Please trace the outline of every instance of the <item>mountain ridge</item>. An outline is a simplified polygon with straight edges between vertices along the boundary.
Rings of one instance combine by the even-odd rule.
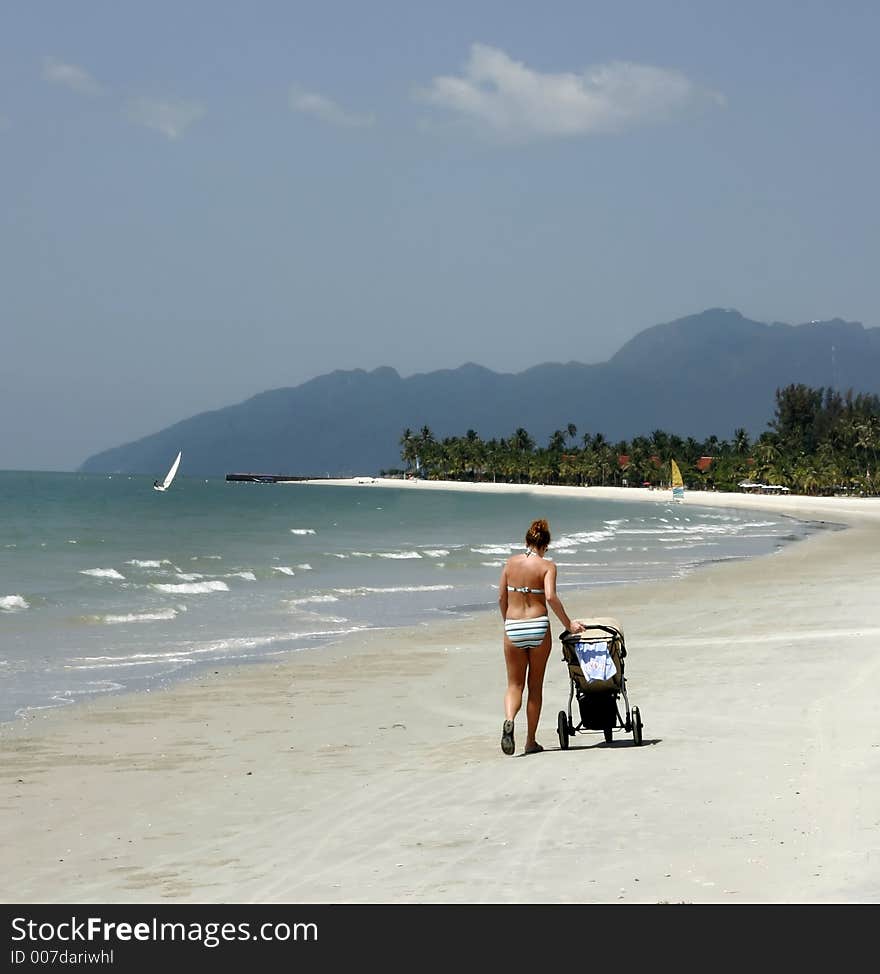
[[[475,429],[484,439],[506,437],[522,426],[540,443],[554,431],[574,422],[580,434],[601,432],[612,442],[660,429],[701,440],[713,434],[726,439],[740,426],[757,436],[773,416],[775,389],[794,383],[880,394],[880,330],[838,318],[795,325],[756,322],[731,309],[711,308],[699,313],[652,326],[632,337],[606,363],[543,362],[517,373],[496,372],[475,362],[403,377],[392,367],[330,371],[295,386],[267,390],[236,404],[191,416],[153,434],[89,456],[78,469],[88,472],[155,474],[180,448],[185,452],[182,474],[213,475],[244,471],[310,476],[346,476],[371,473],[400,465],[400,437],[404,429],[428,426],[438,439]]]

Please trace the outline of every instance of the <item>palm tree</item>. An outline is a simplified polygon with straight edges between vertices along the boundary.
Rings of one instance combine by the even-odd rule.
[[[743,428],[737,428],[734,432],[734,450],[737,454],[742,455],[746,454],[750,448],[750,442],[748,432]]]
[[[763,475],[764,469],[778,462],[781,456],[777,438],[773,434],[763,433],[757,442],[755,451],[756,457],[757,475]]]
[[[482,473],[485,460],[485,449],[484,444],[475,430],[469,428],[462,443],[462,449],[465,469],[471,471],[472,479],[479,480],[478,473]]]
[[[405,428],[399,442],[401,446],[401,457],[405,464],[407,470],[411,469],[416,459],[417,453],[417,442],[410,428]]]
[[[815,462],[820,480],[821,486],[827,489],[832,489],[841,483],[842,475],[835,453],[830,441],[822,442],[817,451]]]
[[[564,450],[566,434],[561,430],[556,429],[551,435],[548,445],[548,449],[553,452],[560,453]]]
[[[459,437],[444,439],[442,444],[440,468],[443,479],[457,479],[461,478],[467,466],[466,454],[464,445],[466,441]]]
[[[503,447],[497,440],[493,438],[484,445],[484,465],[491,474],[493,483],[497,481],[497,476],[503,465]]]
[[[602,474],[602,483],[603,487],[609,479],[612,485],[617,485],[620,475],[620,468],[619,457],[630,452],[627,442],[623,440],[614,445],[606,444],[598,453]]]
[[[438,459],[435,440],[432,432],[426,424],[422,428],[417,438],[417,444],[416,467],[425,470],[430,470],[436,463]]]
[[[532,457],[529,463],[529,474],[531,482],[544,484],[552,482],[556,468],[555,456],[550,450],[540,450],[537,454]]]
[[[660,459],[667,459],[669,450],[669,436],[665,431],[657,429],[653,431],[650,436],[650,443],[656,453],[659,455]]]
[[[512,474],[519,482],[523,482],[528,474],[530,458],[535,446],[534,440],[524,428],[520,427],[514,433],[508,442],[511,455]]]
[[[514,433],[512,439],[513,448],[522,452],[531,451],[535,448],[535,443],[533,439],[525,429],[520,427]]]
[[[559,477],[562,482],[566,484],[574,484],[578,483],[578,479],[580,453],[567,453],[562,456],[559,465]]]
[[[601,479],[600,463],[596,452],[591,450],[586,450],[579,455],[576,467],[581,484],[594,484]]]
[[[640,486],[646,481],[652,481],[657,478],[658,472],[651,458],[651,451],[648,445],[648,441],[643,437],[637,437],[633,439],[630,449],[627,453],[629,459],[622,471],[630,485]]]
[[[865,478],[870,477],[870,470],[868,452],[871,451],[876,467],[876,453],[878,441],[878,430],[879,426],[877,417],[868,416],[854,424],[854,448],[863,451],[863,458],[860,466],[865,470]]]

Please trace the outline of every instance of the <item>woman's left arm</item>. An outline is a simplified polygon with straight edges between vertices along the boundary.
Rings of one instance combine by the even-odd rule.
[[[580,623],[571,621],[556,591],[557,568],[555,564],[551,562],[544,578],[544,584],[545,596],[547,603],[553,610],[566,630],[573,632],[580,631],[583,627]]]

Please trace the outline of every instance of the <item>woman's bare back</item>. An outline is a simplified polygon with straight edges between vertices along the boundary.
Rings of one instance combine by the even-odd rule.
[[[537,554],[519,554],[508,559],[503,572],[502,584],[506,585],[508,594],[508,618],[533,618],[547,614],[547,609],[545,594],[545,578],[551,564]]]

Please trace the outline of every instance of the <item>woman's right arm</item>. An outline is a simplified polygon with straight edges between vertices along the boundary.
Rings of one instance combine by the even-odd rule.
[[[506,619],[508,606],[507,575],[507,563],[505,565],[500,576],[498,601],[502,619]]]

